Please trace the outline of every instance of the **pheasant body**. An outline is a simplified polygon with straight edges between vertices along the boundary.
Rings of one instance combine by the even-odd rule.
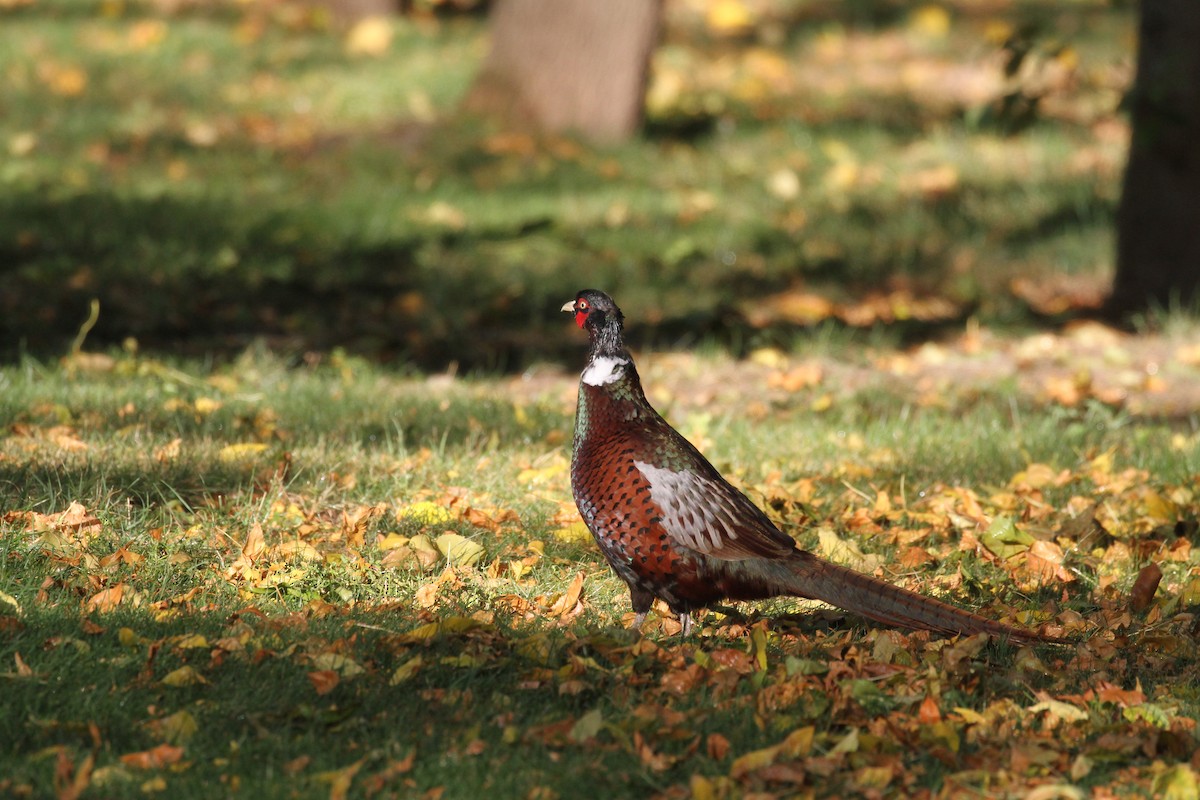
[[[1050,641],[1049,637],[994,621],[829,562],[801,549],[743,494],[729,484],[703,455],[663,419],[646,399],[634,364],[622,341],[622,313],[605,293],[586,289],[564,307],[589,334],[592,348],[580,381],[571,466],[572,490],[579,512],[613,570],[628,585],[639,625],[657,596],[679,615],[685,636],[691,629],[691,612],[724,599],[752,600],[791,595],[821,600],[887,625],[958,634],[991,633],[1019,641]]]

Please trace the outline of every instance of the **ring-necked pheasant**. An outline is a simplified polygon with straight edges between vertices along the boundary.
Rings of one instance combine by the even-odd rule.
[[[966,635],[984,632],[1020,642],[1061,641],[982,617],[822,559],[797,547],[795,541],[777,528],[755,504],[726,481],[702,454],[659,415],[646,399],[634,363],[623,342],[623,315],[610,297],[601,291],[584,290],[562,307],[590,336],[590,353],[579,387],[571,472],[573,494],[580,513],[613,570],[629,587],[638,627],[657,596],[679,616],[685,637],[692,628],[691,612],[724,599],[750,600],[789,595],[824,601],[884,625]]]

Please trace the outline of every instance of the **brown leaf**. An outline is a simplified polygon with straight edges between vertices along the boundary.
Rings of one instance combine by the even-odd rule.
[[[400,760],[391,762],[381,770],[365,778],[363,784],[363,791],[366,796],[372,796],[382,791],[399,776],[411,771],[414,764],[416,751],[414,749],[409,752],[407,756]]]
[[[1150,606],[1162,577],[1162,570],[1157,564],[1152,562],[1141,570],[1130,592],[1130,608],[1135,612],[1140,613]]]
[[[312,760],[311,755],[302,755],[283,764],[283,771],[289,775],[294,775],[304,770]]]
[[[248,532],[246,541],[241,549],[241,553],[251,565],[265,552],[266,546],[262,528],[260,524],[256,522]]]
[[[639,730],[634,735],[634,749],[643,766],[655,772],[662,772],[671,768],[678,759],[676,757],[656,752],[644,738]]]
[[[706,751],[709,757],[714,760],[722,760],[728,755],[731,745],[727,738],[721,734],[717,733],[713,733],[708,736],[706,742]]]
[[[584,574],[581,570],[573,578],[567,590],[547,611],[550,615],[565,619],[574,617],[581,611],[580,604],[584,578]]]

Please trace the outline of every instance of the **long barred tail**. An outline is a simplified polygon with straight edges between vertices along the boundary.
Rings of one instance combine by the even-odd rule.
[[[848,568],[828,562],[806,551],[798,551],[786,561],[790,574],[789,593],[825,602],[885,625],[911,629],[923,629],[949,634],[973,635],[979,633],[988,633],[1019,643],[1068,643],[1063,639],[1041,635],[1033,631],[1001,623],[910,591]]]

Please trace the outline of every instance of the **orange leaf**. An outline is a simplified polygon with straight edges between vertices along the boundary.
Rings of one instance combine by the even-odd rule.
[[[179,762],[183,755],[184,748],[167,744],[163,744],[149,750],[126,754],[120,757],[120,761],[127,766],[137,769],[158,769]]]
[[[924,725],[929,725],[937,723],[943,719],[937,702],[931,695],[927,695],[921,704],[918,713],[918,721]]]
[[[325,695],[334,689],[340,681],[340,677],[336,670],[316,670],[308,673],[308,678],[313,685],[318,695]]]
[[[126,585],[122,582],[102,590],[88,599],[87,606],[89,610],[95,610],[103,613],[113,610],[121,601],[125,592]]]

